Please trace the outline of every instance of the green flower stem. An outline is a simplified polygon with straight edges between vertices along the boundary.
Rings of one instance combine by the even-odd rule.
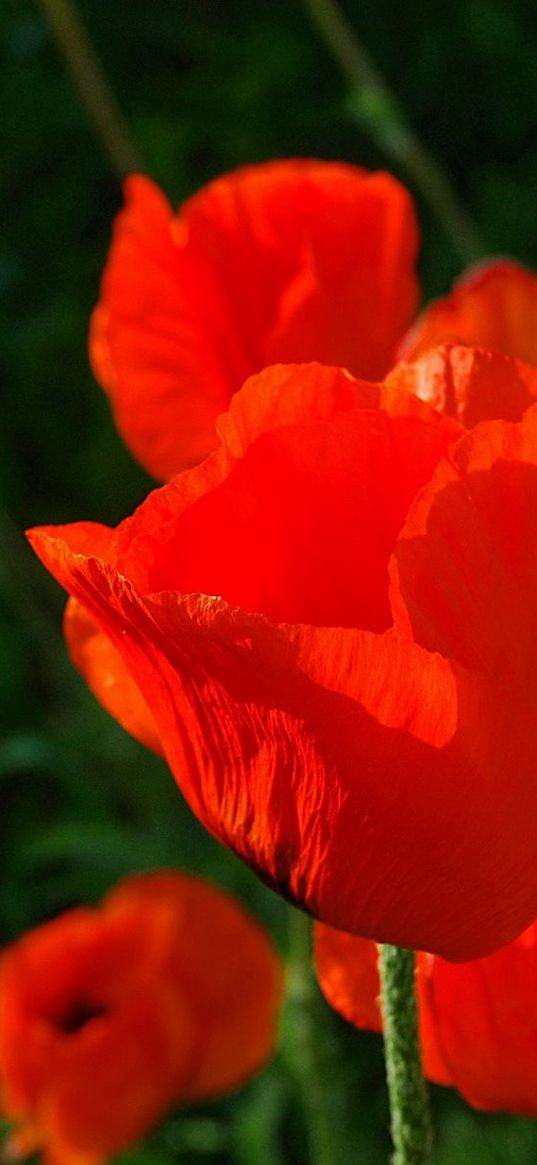
[[[289,927],[290,950],[287,975],[287,1003],[284,1021],[284,1047],[300,1097],[308,1134],[310,1165],[341,1165],[341,1156],[338,1152],[336,1133],[330,1118],[322,1050],[320,1044],[319,1023],[321,1004],[314,974],[311,944],[311,919],[305,914],[290,906]]]
[[[418,138],[408,123],[396,96],[384,80],[367,50],[335,0],[303,0],[310,17],[351,85],[349,108],[352,115],[376,142],[384,153],[404,169],[408,180],[421,195],[443,226],[455,249],[464,263],[473,262],[485,255],[486,249],[476,227],[459,199],[447,173],[432,153]]]
[[[391,1129],[394,1148],[393,1165],[428,1165],[431,1160],[432,1136],[427,1088],[422,1072],[418,1035],[414,975],[415,959],[414,952],[383,944],[380,955],[381,999],[383,1019],[386,1067],[391,1115]]]
[[[120,179],[130,172],[144,169],[125,121],[77,10],[74,0],[38,0],[64,59],[89,118],[111,164]]]

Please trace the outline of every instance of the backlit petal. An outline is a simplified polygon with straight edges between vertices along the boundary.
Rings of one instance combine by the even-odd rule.
[[[177,477],[163,490],[154,491],[132,517],[119,526],[115,540],[116,564],[142,594],[168,590],[221,596],[248,611],[261,612],[279,621],[384,629],[391,625],[386,565],[411,502],[460,431],[453,423],[421,405],[421,415],[387,412],[370,406],[379,388],[349,379],[342,371],[315,365],[270,368],[248,381],[219,425],[224,447],[198,468]]]
[[[74,599],[70,599],[65,610],[63,630],[71,660],[101,704],[133,737],[155,752],[161,754],[162,750],[153,718],[145,701],[126,668],[122,658],[109,639],[98,627],[84,608]]]
[[[239,853],[263,878],[323,920],[356,933],[461,958],[482,955],[511,938],[533,919],[537,905],[537,839],[529,825],[535,782],[534,714],[528,669],[521,668],[516,636],[532,628],[533,494],[524,492],[535,426],[531,409],[522,425],[493,422],[452,444],[460,428],[425,405],[395,388],[391,411],[370,408],[372,394],[385,399],[387,390],[353,381],[340,371],[314,366],[267,370],[245,386],[220,426],[225,445],[204,463],[154,493],[116,532],[106,532],[83,525],[33,532],[32,541],[48,567],[108,636],[150,709],[166,757],[193,809],[210,830]],[[496,580],[508,585],[513,570],[518,605],[495,635],[516,667],[486,667],[475,650],[496,600]],[[410,503],[444,454],[450,457],[415,504],[397,550],[402,591],[393,595],[399,634],[388,629],[387,561]],[[447,554],[464,579],[459,596],[464,636],[450,639],[442,618]],[[453,521],[454,550],[435,533],[433,548],[421,555],[420,529],[434,500],[448,492],[445,528]],[[475,527],[461,526],[450,494],[476,469],[479,486],[473,498]],[[506,441],[515,486],[512,518],[494,460]],[[433,642],[412,642],[411,604],[431,621]],[[489,533],[505,523],[501,553],[487,556]],[[473,612],[471,590],[474,548],[479,573],[480,609]],[[451,662],[451,656],[476,669],[474,676]],[[456,610],[447,630],[458,629]],[[529,658],[535,641],[526,635]],[[476,624],[463,624],[469,611]],[[440,647],[445,658],[428,653]]]
[[[497,259],[469,269],[456,284],[451,294],[436,301],[424,311],[401,345],[399,353],[400,358],[413,360],[428,349],[440,344],[462,344],[474,346],[509,355],[531,364],[537,364],[537,275],[511,260]]]
[[[450,448],[449,459],[439,465],[432,479],[415,501],[397,543],[392,563],[392,604],[397,627],[429,649],[459,660],[467,667],[488,673],[498,682],[513,684],[523,702],[534,703],[537,691],[537,405],[528,410],[521,423],[485,422]]]
[[[535,993],[537,966],[537,928],[535,924],[517,940],[488,958],[455,966],[440,959],[431,960],[423,1003],[429,1013],[429,1021],[434,1027],[455,1086],[470,1104],[477,1108],[493,1111],[499,1110],[533,1117],[537,1116],[537,1011]]]
[[[323,920],[347,930],[403,945],[426,947],[454,958],[475,957],[510,939],[534,916],[537,900],[537,860],[530,804],[534,787],[534,720],[503,692],[390,633],[382,636],[354,630],[280,626],[216,600],[169,593],[143,599],[121,576],[99,561],[72,555],[65,541],[34,531],[33,544],[56,577],[87,608],[119,650],[152,711],[169,764],[191,806],[210,831],[236,851],[269,883]]]
[[[389,402],[398,393],[410,393],[427,402],[435,409],[458,420],[464,427],[471,428],[482,421],[491,419],[520,420],[524,412],[537,398],[537,368],[501,354],[455,345],[445,345],[429,350],[411,363],[400,362],[385,380],[384,395]]]
[[[348,934],[320,922],[314,925],[314,955],[316,972],[319,984],[326,999],[335,1010],[358,1028],[378,1032],[382,1032],[382,1017],[380,1007],[380,981],[378,969],[378,946],[373,941]]]
[[[316,974],[323,994],[332,1007],[346,1019],[360,1029],[382,1032],[383,1028],[380,998],[379,949],[375,943],[345,933],[317,922],[314,928],[314,953]],[[449,1085],[454,1082],[442,1054],[435,1022],[428,1003],[429,969],[441,963],[448,967],[454,966],[434,957],[420,953],[416,956],[416,985],[421,1051],[425,1076],[436,1083]],[[461,1014],[465,1015],[464,996],[458,1000]]]
[[[412,316],[419,295],[415,269],[417,226],[410,195],[390,174],[373,174],[342,163],[290,160],[243,168],[216,180],[186,202],[175,216],[158,188],[148,178],[133,176],[126,184],[126,207],[117,218],[113,243],[91,329],[90,353],[95,374],[109,395],[120,432],[135,455],[153,475],[166,479],[179,469],[199,461],[216,443],[215,420],[247,376],[274,362],[317,360],[347,367],[355,374],[378,379],[390,368],[397,345]]]

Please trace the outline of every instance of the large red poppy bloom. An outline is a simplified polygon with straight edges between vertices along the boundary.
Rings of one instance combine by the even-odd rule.
[[[68,628],[73,656],[104,704],[147,743],[159,742],[187,799],[204,824],[280,891],[322,920],[352,932],[461,959],[480,956],[515,937],[537,914],[537,753],[535,745],[537,610],[535,515],[537,511],[537,408],[523,412],[537,395],[537,370],[500,356],[456,348],[435,351],[413,365],[400,365],[380,387],[318,365],[272,368],[249,380],[220,421],[221,446],[206,462],[156,491],[116,531],[90,523],[34,531],[30,538],[42,560],[79,603]],[[485,422],[465,436],[463,424],[491,416],[512,418]],[[418,396],[457,415],[451,420]]]
[[[97,1165],[143,1136],[174,1103],[221,1095],[243,1081],[269,1057],[275,1038],[281,981],[281,967],[267,935],[231,896],[197,878],[171,871],[128,878],[106,897],[100,909],[76,908],[31,932],[3,951],[0,961],[0,1099],[3,1116],[14,1122],[12,1146],[17,1156],[42,1149],[47,1165]]]
[[[215,421],[248,376],[273,363],[317,360],[371,379],[381,378],[393,363],[397,345],[412,319],[419,298],[415,267],[418,233],[411,197],[398,181],[386,173],[372,174],[347,164],[293,159],[242,168],[210,183],[174,213],[161,192],[150,179],[134,175],[125,183],[126,206],[118,217],[98,305],[91,322],[90,355],[95,374],[108,393],[120,433],[133,453],[155,477],[165,480],[175,472],[201,460],[217,444]]]
[[[537,1117],[537,1010],[535,986],[537,979],[537,923],[533,925],[515,941],[487,958],[456,965],[436,956],[421,953],[417,956],[416,975],[420,1039],[424,1072],[431,1081],[456,1088],[473,1107],[489,1111],[501,1110],[525,1116]],[[380,1032],[383,1028],[379,1000],[378,948],[371,942],[319,924],[315,928],[315,959],[320,986],[331,1005],[357,1027]]]

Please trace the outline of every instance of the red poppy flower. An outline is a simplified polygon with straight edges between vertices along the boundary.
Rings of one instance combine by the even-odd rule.
[[[427,307],[403,341],[399,351],[400,358],[413,359],[438,344],[455,343],[481,347],[491,351],[503,353],[537,366],[537,275],[511,260],[501,259],[489,261],[468,269],[458,281],[450,295],[441,298]]]
[[[417,305],[419,289],[415,271],[418,231],[411,196],[390,174],[368,172],[343,163],[290,159],[241,168],[210,183],[174,213],[156,185],[144,176],[130,176],[125,187],[126,205],[116,220],[113,241],[90,331],[90,356],[95,375],[109,395],[118,428],[132,452],[153,475],[166,481],[176,471],[200,461],[216,445],[215,420],[248,376],[270,364],[316,360],[346,368],[354,375],[376,380],[384,376],[396,359],[412,359],[439,344],[456,343],[484,348],[537,364],[537,276],[511,260],[494,260],[468,269],[450,295],[430,305],[405,336]]]
[[[18,1155],[43,1149],[47,1165],[96,1165],[143,1136],[173,1104],[222,1094],[243,1081],[269,1057],[274,1041],[281,980],[280,964],[267,936],[232,897],[197,878],[172,871],[129,877],[107,896],[99,909],[77,908],[32,931],[6,949],[0,960],[0,1077],[2,1113],[15,1123],[12,1144]]]
[[[221,447],[206,462],[153,493],[116,531],[90,523],[34,531],[30,538],[45,564],[81,605],[71,650],[105,704],[112,686],[111,709],[129,728],[132,681],[142,694],[136,709],[137,735],[158,738],[182,791],[208,829],[242,856],[265,880],[320,919],[348,931],[461,959],[485,954],[517,935],[537,914],[537,799],[535,731],[537,627],[535,529],[537,505],[537,408],[530,408],[519,423],[491,420],[465,435],[462,427],[407,391],[412,384],[419,394],[474,420],[495,410],[520,413],[537,395],[537,370],[485,353],[448,348],[390,374],[383,387],[356,381],[341,371],[316,365],[272,368],[249,380],[220,421]],[[103,670],[94,663],[102,633],[112,642]],[[122,700],[124,671],[130,687]]]
[[[537,1009],[535,995],[537,972],[537,923],[512,943],[487,958],[456,965],[436,956],[420,953],[417,958],[416,975],[421,1050],[425,1075],[433,1082],[455,1087],[473,1107],[490,1111],[501,1110],[525,1116],[537,1117]],[[375,1031],[383,1030],[379,1001],[378,951],[376,944],[318,924],[315,928],[315,959],[320,986],[328,1001],[336,1010],[357,1027]]]
[[[149,179],[134,175],[125,183],[126,205],[118,217],[98,307],[92,319],[90,354],[96,377],[108,393],[120,433],[133,453],[154,476],[165,480],[175,472],[201,460],[217,444],[215,421],[248,376],[273,363],[318,360],[375,380],[383,376],[394,361],[395,350],[412,318],[419,298],[416,275],[417,225],[410,195],[393,177],[384,173],[371,174],[347,164],[292,159],[243,168],[213,181],[174,213],[158,188]]]

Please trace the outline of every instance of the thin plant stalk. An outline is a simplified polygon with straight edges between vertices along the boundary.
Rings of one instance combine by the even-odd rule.
[[[120,109],[73,0],[38,0],[41,7],[94,129],[115,172],[120,179],[130,172],[143,169],[142,163],[126,122]]]
[[[289,907],[289,944],[290,950],[287,975],[287,1021],[289,1026],[288,1057],[300,1096],[307,1129],[310,1165],[341,1165],[341,1158],[338,1152],[336,1131],[332,1126],[327,1098],[326,1082],[318,1022],[320,1013],[318,990],[313,971],[311,932],[311,920],[306,914]]]
[[[418,1033],[415,988],[415,952],[383,944],[380,955],[381,1001],[383,1021],[386,1068],[390,1104],[392,1140],[394,1146],[393,1165],[430,1165],[432,1150],[432,1131],[427,1088],[422,1072]]]
[[[363,128],[376,142],[385,154],[404,170],[410,183],[421,195],[441,224],[463,262],[473,262],[486,254],[486,248],[473,221],[462,204],[444,168],[435,156],[419,139],[409,124],[396,96],[383,78],[373,60],[336,0],[303,0],[304,6],[351,86],[349,105],[350,112]]]

